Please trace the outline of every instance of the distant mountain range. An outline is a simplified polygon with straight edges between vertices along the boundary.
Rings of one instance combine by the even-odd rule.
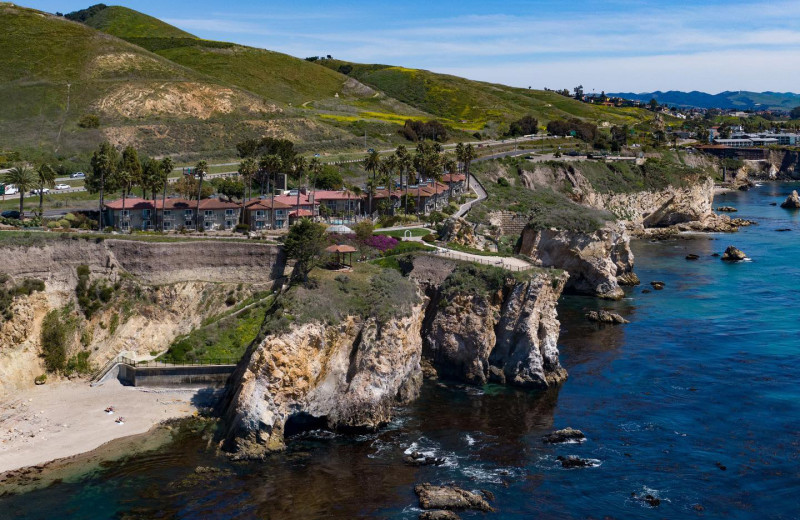
[[[661,104],[683,107],[731,109],[748,110],[789,110],[800,105],[800,94],[795,93],[735,91],[726,91],[715,95],[697,91],[686,92],[680,91],[657,91],[646,93],[610,93],[606,95],[647,102],[654,98]]]

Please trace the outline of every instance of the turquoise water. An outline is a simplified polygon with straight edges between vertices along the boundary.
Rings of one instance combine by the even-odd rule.
[[[800,507],[800,214],[768,204],[781,201],[796,185],[766,184],[749,192],[720,195],[714,204],[738,207],[737,216],[757,220],[759,225],[729,235],[715,234],[656,243],[635,242],[636,270],[644,284],[629,291],[627,299],[613,303],[568,296],[560,302],[562,362],[571,376],[560,389],[540,394],[492,386],[481,388],[429,383],[416,403],[400,413],[397,420],[376,434],[353,436],[312,433],[292,440],[289,450],[260,463],[234,464],[214,456],[206,441],[191,437],[156,453],[135,457],[74,483],[61,483],[27,494],[0,498],[0,518],[61,519],[388,518],[415,519],[419,513],[412,488],[416,482],[452,482],[469,489],[485,489],[495,493],[495,514],[463,513],[461,518],[620,519],[799,519]],[[626,326],[598,328],[582,319],[587,308],[611,307],[632,321]],[[568,425],[583,430],[589,439],[583,444],[547,446],[539,441],[542,434]],[[446,458],[442,466],[415,468],[402,465],[402,454],[413,448]],[[554,457],[572,454],[596,460],[596,467],[562,470]],[[746,252],[752,261],[729,265],[712,256],[732,244]],[[193,472],[198,465],[216,467],[227,473],[200,477]],[[656,495],[662,502],[653,509],[631,495]],[[653,279],[666,282],[665,290],[642,293]],[[701,256],[697,261],[684,260],[690,252]]]

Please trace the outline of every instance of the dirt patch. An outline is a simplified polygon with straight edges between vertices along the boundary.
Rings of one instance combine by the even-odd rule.
[[[139,70],[146,69],[149,71],[159,71],[168,72],[169,68],[155,58],[139,54],[128,52],[120,52],[100,55],[96,56],[87,66],[87,72],[92,77],[104,77],[113,76]]]
[[[187,118],[207,119],[216,114],[230,114],[236,112],[242,112],[252,114],[263,114],[277,112],[278,108],[256,97],[233,89],[215,85],[189,82],[122,84],[113,89],[97,103],[95,108],[105,115],[129,118],[140,118],[152,116],[171,116]]]

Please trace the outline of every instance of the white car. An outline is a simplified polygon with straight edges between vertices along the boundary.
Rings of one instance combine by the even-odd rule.
[[[56,184],[55,187],[56,190],[66,190],[71,188],[71,186],[70,185],[61,183],[62,184]]]
[[[85,173],[83,172],[75,172],[70,175],[70,178],[85,178]]]
[[[5,188],[4,194],[7,195],[14,195],[18,194],[18,190],[15,185],[6,185]]]
[[[39,195],[41,190],[42,194],[46,194],[49,193],[50,190],[48,188],[44,188],[42,189],[34,189],[30,191],[30,194],[33,195]]]

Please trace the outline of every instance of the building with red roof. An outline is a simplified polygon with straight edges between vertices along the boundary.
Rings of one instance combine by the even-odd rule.
[[[128,197],[124,199],[118,199],[105,204],[104,224],[123,231],[136,230],[158,230],[171,231],[183,228],[190,229],[200,228],[208,231],[233,229],[239,221],[242,208],[239,204],[218,199],[202,199],[198,208],[197,202],[180,198],[154,199],[143,199],[139,197]]]

